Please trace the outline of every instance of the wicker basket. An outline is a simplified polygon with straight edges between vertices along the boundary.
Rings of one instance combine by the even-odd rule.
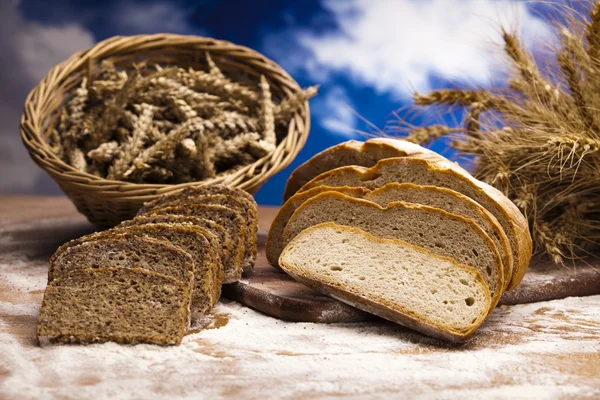
[[[66,97],[101,60],[108,59],[121,66],[131,65],[135,61],[146,60],[169,65],[193,66],[200,62],[198,58],[208,50],[223,70],[249,80],[259,80],[261,73],[269,80],[273,95],[280,98],[299,90],[299,86],[280,66],[253,50],[227,42],[201,37],[165,34],[114,37],[101,42],[88,50],[77,53],[52,69],[27,97],[21,123],[21,133],[23,141],[34,161],[53,178],[81,212],[95,225],[101,229],[113,226],[126,219],[133,217],[143,203],[163,194],[182,190],[186,187],[199,184],[194,182],[174,185],[150,184],[138,184],[105,179],[77,170],[60,159],[51,151],[47,142],[48,127],[52,124]],[[291,162],[304,145],[309,132],[309,109],[307,103],[293,115],[286,137],[279,138],[276,151],[228,175],[202,181],[202,185],[222,183],[241,188],[251,193],[256,192],[264,182]]]

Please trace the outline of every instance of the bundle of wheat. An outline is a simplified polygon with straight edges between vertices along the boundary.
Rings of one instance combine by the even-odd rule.
[[[600,225],[600,72],[600,3],[595,3],[588,19],[571,16],[569,24],[558,28],[560,44],[554,51],[556,71],[541,69],[532,56],[525,51],[515,35],[503,30],[504,49],[512,67],[506,88],[486,90],[439,90],[425,95],[415,94],[415,103],[419,106],[460,106],[466,108],[465,117],[459,129],[438,125],[413,129],[406,139],[422,144],[446,135],[455,136],[452,146],[463,154],[475,156],[474,175],[502,190],[528,217],[537,252],[546,252],[556,264],[562,264],[567,259],[579,256],[589,248],[599,243]]]
[[[140,183],[179,183],[201,181],[252,163],[274,151],[277,145],[277,136],[284,136],[293,113],[310,98],[316,94],[316,86],[300,91],[275,105],[267,79],[262,75],[258,88],[235,80],[222,71],[206,52],[206,70],[188,69],[139,64],[131,71],[116,68],[110,61],[103,60],[98,73],[85,78],[62,110],[58,123],[50,135],[50,144],[53,152],[76,169],[105,178]]]

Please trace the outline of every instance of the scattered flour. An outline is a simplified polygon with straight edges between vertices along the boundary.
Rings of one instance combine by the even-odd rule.
[[[401,393],[423,398],[507,397],[528,398],[600,394],[600,355],[600,295],[498,309],[469,343],[461,346],[449,346],[386,322],[326,325],[307,323],[289,323],[265,316],[233,302],[221,301],[212,313],[225,321],[222,325],[187,336],[181,346],[166,348],[148,345],[124,346],[110,343],[86,346],[52,346],[43,349],[35,346],[33,336],[38,307],[34,304],[0,303],[0,397],[22,399],[46,396],[66,398],[147,398],[151,397],[280,398],[326,398],[344,394],[359,397],[388,397]],[[16,316],[25,321],[20,329],[14,322]]]
[[[51,346],[42,349],[35,344],[35,325],[46,281],[47,263],[43,258],[0,254],[0,399],[59,398],[63,399],[232,398],[256,399],[285,398],[337,398],[343,395],[358,398],[508,398],[526,399],[578,397],[600,398],[600,296],[593,296],[498,308],[468,343],[458,346],[447,345],[385,321],[333,325],[284,322],[261,314],[234,302],[222,300],[214,310],[211,317],[199,324],[203,329],[187,336],[181,346],[164,348],[150,345],[123,346],[112,343],[83,346]]]

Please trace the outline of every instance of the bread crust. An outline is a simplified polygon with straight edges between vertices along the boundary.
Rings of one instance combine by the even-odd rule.
[[[325,180],[348,173],[358,176],[365,181],[376,179],[381,175],[381,170],[391,165],[402,169],[412,163],[416,163],[426,168],[433,174],[445,175],[458,180],[467,185],[490,204],[495,206],[494,210],[478,201],[483,206],[495,216],[503,227],[511,242],[515,261],[512,276],[506,290],[511,290],[519,284],[526,272],[532,255],[532,241],[529,231],[527,222],[524,216],[512,202],[498,190],[476,179],[457,164],[446,160],[432,160],[428,155],[410,157],[390,158],[381,160],[374,166],[368,169],[351,166],[343,167],[326,172],[318,176],[303,186],[299,191],[302,192],[322,184],[331,185]],[[508,222],[508,225],[503,224],[503,220]]]
[[[284,231],[283,238],[285,247],[294,239],[291,229],[299,217],[307,208],[312,207],[322,199],[338,199],[351,204],[355,204],[365,206],[383,212],[383,213],[394,208],[419,209],[440,215],[444,218],[453,219],[459,221],[463,224],[470,226],[471,230],[475,232],[486,245],[492,254],[497,275],[497,291],[492,295],[490,313],[497,304],[502,294],[504,286],[504,271],[501,259],[498,250],[490,237],[473,221],[463,217],[437,208],[416,204],[399,201],[400,202],[393,202],[384,207],[367,200],[354,198],[335,191],[330,191],[319,194],[304,202],[294,213],[290,219]]]
[[[314,178],[324,172],[341,167],[351,165],[369,167],[373,166],[381,159],[393,157],[403,157],[423,153],[434,159],[445,159],[440,155],[423,147],[403,140],[388,138],[373,138],[364,142],[352,140],[338,144],[318,153],[294,170],[287,181],[283,198],[284,202],[296,193],[301,187]]]
[[[352,306],[433,337],[450,342],[461,342],[467,340],[485,320],[486,314],[482,314],[473,324],[470,330],[464,331],[446,330],[438,325],[433,324],[416,315],[411,316],[405,310],[395,311],[397,307],[382,299],[379,303],[359,296],[347,290],[343,290],[330,285],[323,281],[317,281],[304,277],[296,268],[285,261],[288,247],[285,248],[280,258],[280,262],[285,272],[298,281],[320,292]],[[382,243],[392,243],[412,248],[414,250],[451,263],[456,267],[469,272],[478,282],[482,289],[486,291],[487,309],[490,309],[490,294],[486,283],[481,275],[475,268],[459,263],[452,259],[435,254],[427,250],[398,239],[385,239],[374,236],[356,227],[338,225],[332,222],[326,222],[308,228],[290,242],[291,246],[298,246],[297,242],[302,240],[302,234],[327,227],[359,233],[365,236],[370,240]]]

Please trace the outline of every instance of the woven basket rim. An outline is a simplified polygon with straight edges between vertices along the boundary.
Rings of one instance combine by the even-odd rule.
[[[209,47],[204,51],[219,53],[235,52],[232,54],[220,54],[235,58],[239,61],[257,67],[259,61],[264,68],[263,73],[268,79],[278,75],[276,81],[280,84],[283,79],[289,90],[301,90],[300,86],[282,67],[256,50],[224,40],[192,35],[169,34],[146,34],[127,36],[114,36],[99,42],[85,50],[78,51],[52,68],[47,74],[28,94],[20,123],[20,133],[25,146],[36,163],[56,180],[71,181],[81,186],[104,187],[106,192],[146,192],[145,197],[181,190],[187,187],[215,183],[231,184],[238,180],[237,186],[244,189],[259,186],[290,163],[306,142],[310,128],[310,112],[308,101],[294,114],[286,135],[277,146],[275,151],[232,173],[202,181],[197,181],[175,184],[155,184],[137,183],[108,179],[78,170],[61,159],[51,150],[43,135],[42,120],[49,114],[42,112],[42,102],[34,100],[49,90],[57,90],[63,82],[74,74],[85,70],[88,62],[96,58],[101,59],[120,54],[116,47],[129,43],[142,44],[148,48],[158,48],[168,46],[180,47],[193,45]],[[267,165],[270,160],[275,160],[265,173],[244,179],[243,175]],[[292,140],[291,149],[286,145]],[[262,177],[256,181],[251,182],[258,176]],[[256,60],[252,64],[247,60]],[[103,196],[100,191],[97,196]]]

